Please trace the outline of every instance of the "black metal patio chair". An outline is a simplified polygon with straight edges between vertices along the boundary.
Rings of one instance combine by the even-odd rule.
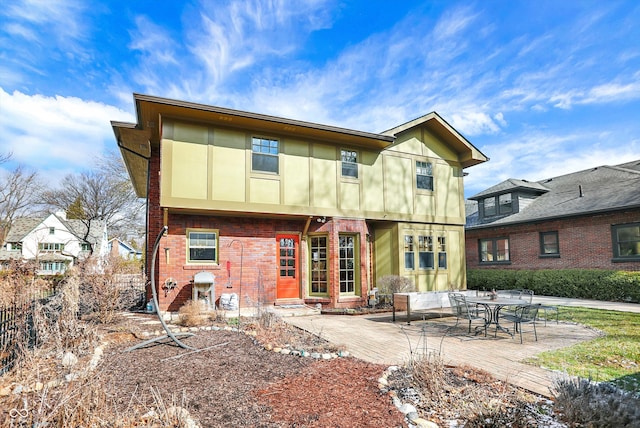
[[[516,307],[516,308],[513,314],[507,314],[501,315],[501,318],[514,323],[514,328],[516,332],[519,332],[520,338],[520,342],[523,343],[523,339],[522,335],[523,325],[532,325],[535,339],[537,342],[536,320],[541,304],[528,304]]]
[[[478,321],[483,323],[482,327],[484,331],[484,335],[487,336],[487,316],[484,312],[480,312],[480,309],[475,305],[468,303],[464,294],[460,293],[449,293],[448,297],[451,305],[452,313],[456,318],[456,327],[460,320],[468,320],[468,332],[471,333],[472,322]]]

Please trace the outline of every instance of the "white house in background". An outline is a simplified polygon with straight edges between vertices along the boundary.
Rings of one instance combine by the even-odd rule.
[[[67,220],[65,213],[51,214],[44,218],[19,218],[14,221],[0,250],[0,262],[5,268],[11,260],[35,260],[38,264],[38,275],[50,275],[63,273],[78,260],[84,259],[92,253],[100,258],[104,258],[108,253],[107,231],[106,222],[97,220],[91,221],[91,230],[87,234],[87,226],[80,220]]]
[[[142,260],[142,251],[133,247],[127,243],[122,241],[117,238],[113,238],[108,241],[108,249],[109,253],[112,257],[117,256],[125,260]]]

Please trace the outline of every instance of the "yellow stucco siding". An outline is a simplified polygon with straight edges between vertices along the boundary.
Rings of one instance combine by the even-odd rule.
[[[397,213],[409,214],[413,212],[413,176],[412,159],[395,156],[386,156],[384,163],[384,173],[385,179],[384,197],[386,202],[385,207],[388,212]]]
[[[280,181],[276,179],[251,177],[249,190],[250,198],[250,202],[262,204],[280,204]]]
[[[342,181],[340,184],[340,190],[339,194],[340,200],[340,208],[344,210],[360,210],[360,184],[356,182],[348,182]]]
[[[454,167],[443,161],[439,161],[434,166],[434,179],[437,190],[435,193],[435,202],[441,215],[451,218],[460,217],[464,217],[464,206],[462,196],[462,185],[461,168]]]
[[[371,219],[464,224],[461,169],[457,160],[442,160],[435,152],[450,156],[455,155],[430,134],[419,129],[404,133],[400,142],[380,152],[362,148],[353,148],[358,154],[358,178],[342,178],[340,149],[353,149],[342,144],[321,143],[298,138],[269,136],[279,142],[279,172],[274,174],[251,171],[252,156],[251,139],[254,132],[178,122],[166,119],[164,125],[165,137],[162,141],[162,174],[161,205],[166,206],[220,209],[224,207],[239,207],[238,211],[264,211],[264,205],[272,205],[275,213],[356,217],[363,216]],[[416,189],[416,161],[430,162],[433,166],[434,191]],[[422,143],[422,138],[426,138],[434,150]]]
[[[174,141],[170,144],[166,144],[166,148],[170,148],[172,164],[170,179],[171,188],[170,192],[174,197],[198,199],[207,199],[208,165],[207,145],[188,143]]]
[[[384,212],[384,198],[381,197],[384,187],[383,158],[380,154],[373,152],[363,151],[361,156],[363,165],[361,169],[362,181],[363,185],[361,190],[362,196],[361,206],[363,211],[374,212]]]
[[[311,202],[313,206],[321,208],[337,208],[337,168],[336,149],[334,146],[319,144],[314,144],[312,148],[312,175],[311,180],[312,192],[311,190],[312,197]]]
[[[283,172],[282,188],[283,196],[283,203],[286,205],[301,206],[310,206],[310,158],[309,160],[310,145],[304,141],[286,139],[283,144],[283,158],[281,163]]]
[[[211,186],[213,190],[212,199],[217,200],[241,202],[245,201],[246,197],[246,181],[245,152],[234,148],[213,146],[211,149],[213,153],[212,167],[210,172],[211,182]]]

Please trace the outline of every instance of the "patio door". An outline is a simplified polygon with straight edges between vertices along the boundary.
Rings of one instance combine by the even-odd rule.
[[[300,297],[299,262],[299,237],[295,234],[276,234],[277,246],[277,258],[278,262],[277,285],[276,299],[296,299]]]

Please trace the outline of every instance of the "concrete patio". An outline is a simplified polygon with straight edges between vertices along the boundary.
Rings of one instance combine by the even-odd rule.
[[[500,331],[495,338],[491,329],[488,336],[468,334],[468,324],[462,321],[456,326],[455,318],[448,316],[449,311],[445,309],[440,316],[434,314],[425,319],[418,315],[412,318],[411,325],[407,325],[404,315],[393,323],[391,313],[364,315],[321,315],[317,313],[311,315],[282,317],[289,323],[319,336],[335,344],[344,346],[353,356],[370,362],[388,365],[401,365],[420,355],[439,355],[446,364],[455,365],[467,364],[487,371],[497,378],[542,395],[549,396],[554,380],[560,373],[523,363],[524,359],[533,358],[541,352],[567,347],[577,343],[598,337],[599,333],[593,329],[572,323],[549,321],[545,327],[543,320],[537,324],[538,338],[536,342],[530,325],[523,333],[524,343],[520,343],[519,336],[512,337]],[[640,304],[616,304],[605,302],[606,309],[640,312]],[[599,307],[598,302],[561,299],[564,306],[582,306]],[[551,298],[547,299],[536,297],[536,301],[551,304],[557,303]]]

